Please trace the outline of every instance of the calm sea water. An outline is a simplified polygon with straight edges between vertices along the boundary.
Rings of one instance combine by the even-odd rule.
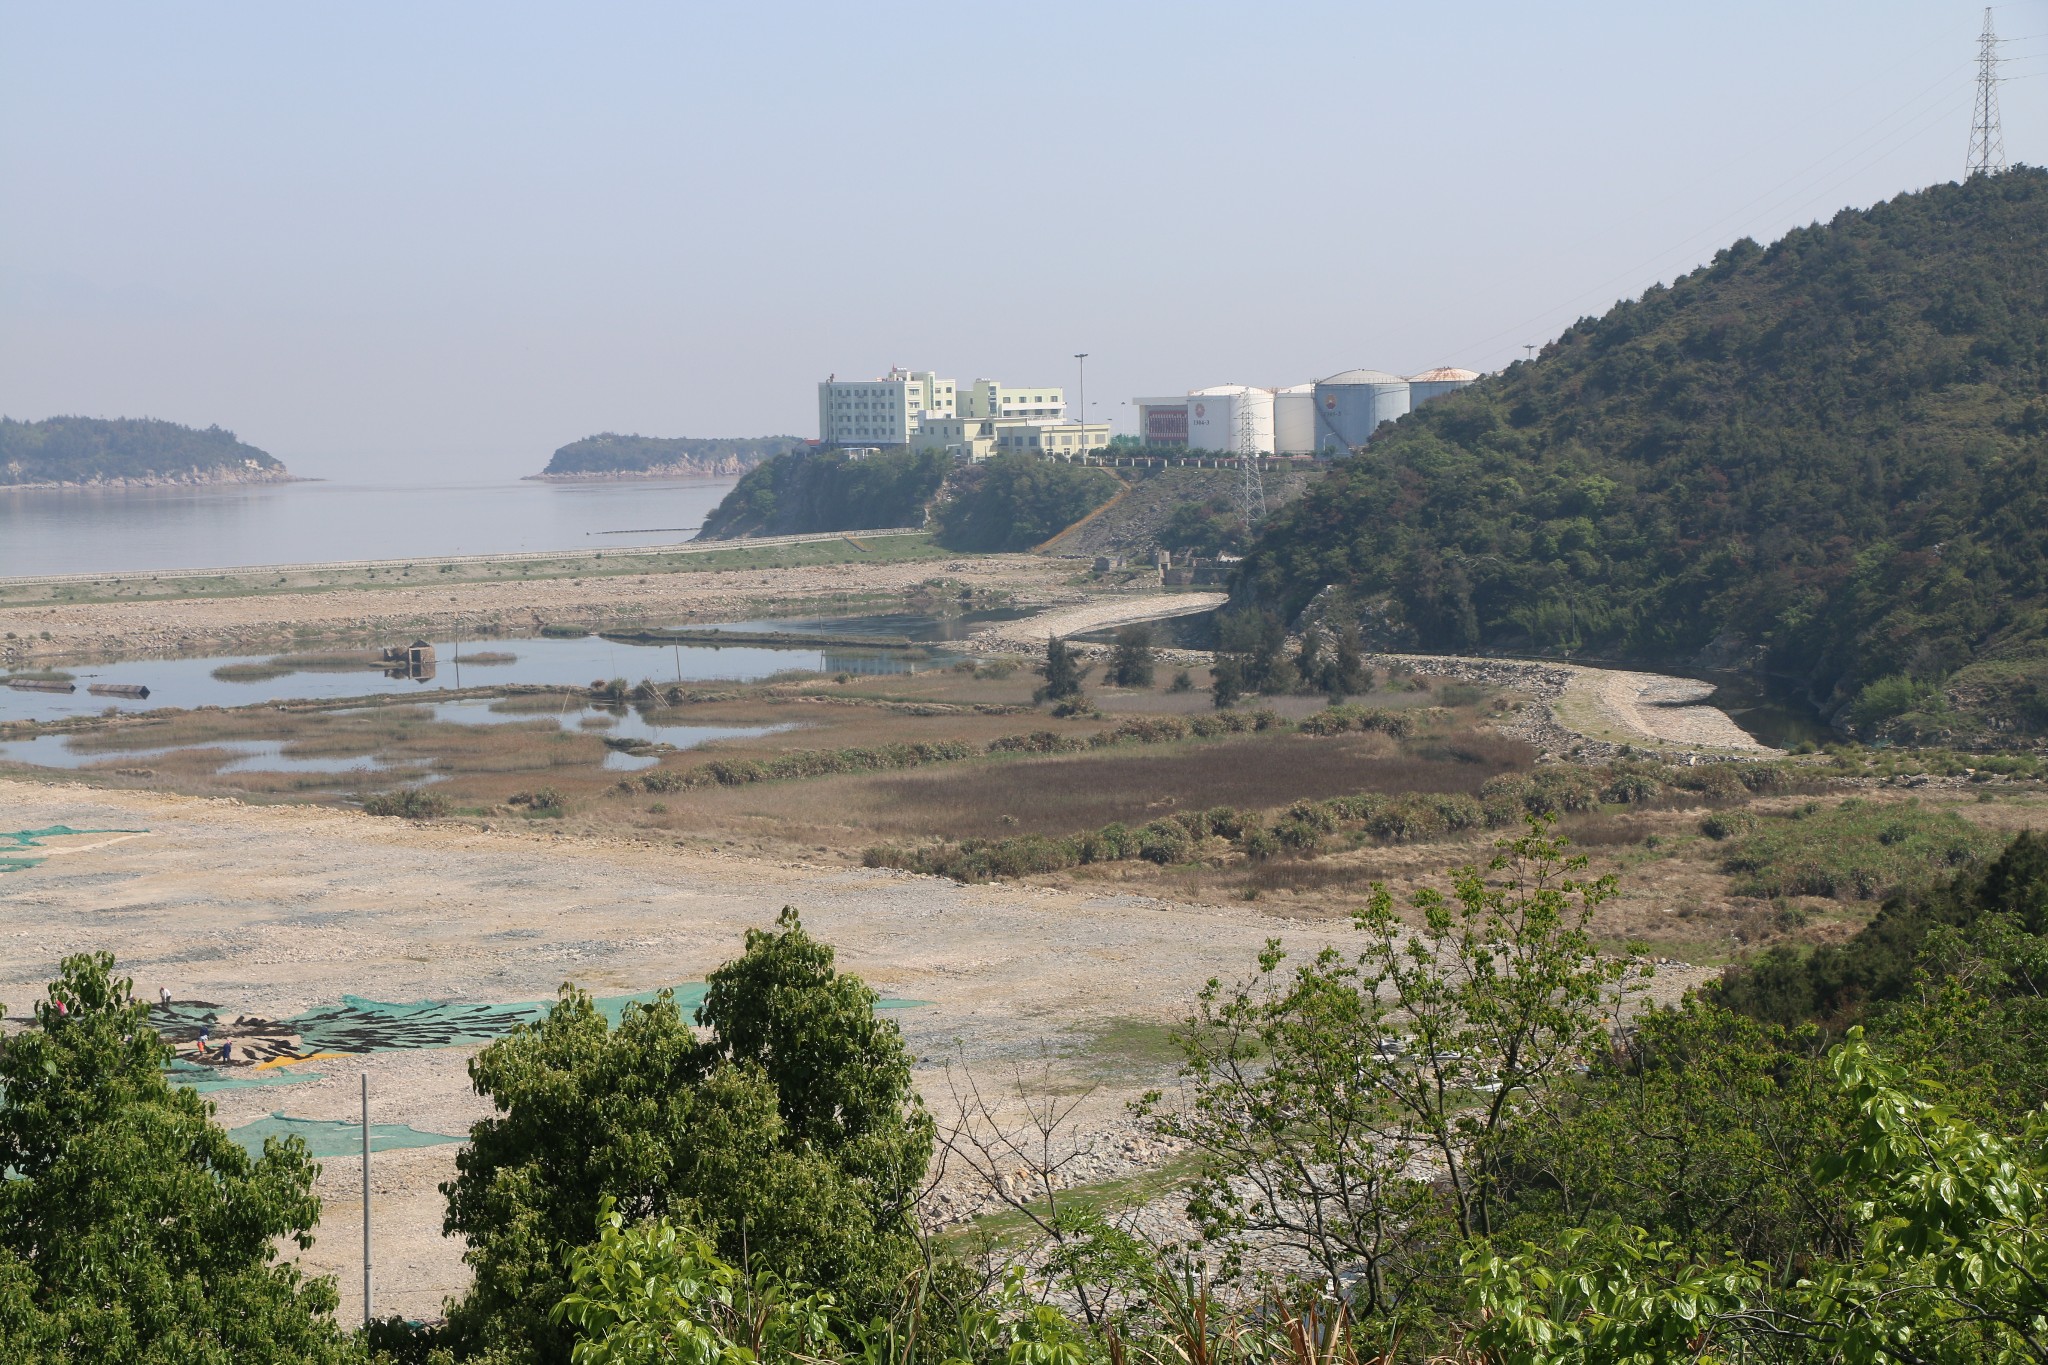
[[[672,543],[688,539],[736,481],[732,477],[566,484],[509,481],[412,486],[323,482],[193,489],[95,490],[0,490],[0,576],[159,570],[374,558],[593,549]]]

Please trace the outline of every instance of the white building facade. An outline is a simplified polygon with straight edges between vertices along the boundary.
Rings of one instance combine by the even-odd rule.
[[[964,387],[934,372],[893,369],[881,379],[839,381],[835,375],[818,385],[820,444],[838,447],[910,446],[917,449],[940,449],[962,459],[980,460],[1004,451],[1023,450],[1069,457],[1108,446],[1108,425],[1066,422],[1064,389],[1057,386],[1015,386],[984,378]]]

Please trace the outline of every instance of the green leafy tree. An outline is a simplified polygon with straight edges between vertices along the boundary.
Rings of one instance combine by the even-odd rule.
[[[1350,623],[1337,631],[1329,653],[1323,664],[1319,681],[1320,689],[1334,701],[1371,691],[1373,684],[1372,672],[1365,664],[1362,638],[1357,626]]]
[[[1046,682],[1033,693],[1036,701],[1071,701],[1081,696],[1083,675],[1080,663],[1073,650],[1063,638],[1048,639],[1046,658],[1041,668]]]
[[[1219,710],[1228,709],[1244,696],[1243,666],[1235,657],[1218,655],[1211,667],[1211,694],[1215,708]]]
[[[835,1306],[830,1296],[792,1284],[769,1269],[748,1273],[723,1260],[708,1240],[662,1219],[629,1225],[608,1195],[600,1204],[598,1240],[571,1253],[569,1275],[572,1291],[556,1306],[553,1316],[579,1333],[570,1358],[573,1365],[736,1365],[749,1361],[831,1358],[839,1353],[830,1318]]]
[[[1299,687],[1305,691],[1321,690],[1327,659],[1324,636],[1321,630],[1311,626],[1304,632],[1301,645],[1296,655],[1295,664]]]
[[[1614,893],[1611,879],[1581,880],[1584,862],[1534,822],[1529,834],[1504,842],[1490,865],[1454,871],[1450,895],[1430,888],[1414,898],[1419,927],[1404,920],[1381,885],[1354,923],[1362,945],[1349,956],[1332,947],[1299,964],[1270,942],[1252,978],[1228,989],[1212,980],[1184,1037],[1184,1105],[1153,1094],[1142,1105],[1159,1133],[1189,1144],[1204,1164],[1189,1210],[1207,1237],[1232,1253],[1248,1234],[1294,1249],[1333,1282],[1349,1280],[1362,1314],[1405,1313],[1448,1291],[1459,1243],[1494,1235],[1504,1221],[1501,1151],[1504,1135],[1607,1046],[1615,1012],[1648,968],[1636,956],[1603,954],[1588,931],[1592,913]]]
[[[1240,509],[1232,498],[1218,496],[1199,502],[1182,503],[1169,514],[1158,533],[1158,543],[1166,549],[1189,552],[1199,556],[1212,557],[1220,553],[1242,551],[1247,537],[1247,527]]]
[[[1497,1163],[1508,1239],[1544,1243],[1570,1230],[1620,1223],[1644,1228],[1655,1239],[1704,1262],[1723,1258],[1784,1264],[1819,1251],[1845,1255],[1854,1246],[1844,1201],[1813,1174],[1817,1158],[1840,1150],[1852,1114],[1826,1069],[1818,1035],[1811,1029],[1791,1034],[1690,997],[1676,1008],[1643,1012],[1613,1050],[1595,1055],[1583,1080],[1558,1088],[1502,1134]]]
[[[485,1048],[471,1063],[472,1082],[499,1112],[475,1126],[449,1186],[446,1231],[466,1238],[475,1285],[449,1312],[450,1337],[467,1353],[515,1363],[566,1361],[574,1329],[552,1315],[569,1288],[569,1256],[592,1239],[606,1198],[630,1222],[669,1217],[703,1235],[727,1258],[829,1288],[853,1307],[883,1301],[918,1255],[908,1210],[933,1148],[933,1127],[909,1085],[909,1061],[895,1025],[873,1018],[874,992],[834,968],[830,949],[810,938],[788,908],[773,931],[750,931],[744,956],[713,973],[700,1017],[710,1035],[700,1041],[670,996],[628,1007],[614,1030],[583,992],[566,987],[547,1017]]]
[[[114,977],[111,954],[70,956],[34,1012],[34,1026],[0,1041],[0,1162],[10,1177],[0,1184],[0,1358],[27,1363],[124,1361],[222,1365],[245,1361],[340,1362],[359,1358],[333,1320],[337,1297],[331,1280],[307,1280],[275,1254],[280,1241],[309,1247],[320,1204],[310,1190],[317,1171],[300,1139],[267,1139],[263,1156],[253,1159],[211,1119],[211,1106],[163,1075],[171,1050],[158,1038],[128,979]]]
[[[1148,688],[1153,685],[1156,665],[1152,632],[1149,626],[1140,623],[1121,628],[1116,634],[1114,648],[1108,668],[1108,679],[1112,686],[1128,688]]]
[[[2006,1137],[1917,1092],[1904,1068],[1880,1056],[1859,1026],[1829,1058],[1830,1069],[1855,1114],[1840,1150],[1815,1161],[1816,1176],[1844,1194],[1856,1236],[1848,1254],[1806,1261],[1796,1276],[1767,1263],[1701,1259],[1634,1226],[1572,1231],[1546,1247],[1528,1245],[1511,1257],[1478,1247],[1467,1257],[1473,1323],[1467,1343],[1483,1360],[1564,1362],[1765,1361],[1855,1362],[1859,1365],[1966,1365],[2048,1361],[2048,1114],[2035,1113],[2015,1137]]]

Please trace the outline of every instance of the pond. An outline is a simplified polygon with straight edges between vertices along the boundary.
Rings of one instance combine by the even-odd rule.
[[[148,658],[67,667],[77,691],[66,693],[0,687],[0,721],[43,720],[165,708],[229,707],[297,700],[322,700],[374,695],[419,695],[423,700],[458,687],[527,684],[582,687],[600,679],[653,680],[660,683],[755,682],[789,670],[870,675],[919,672],[951,661],[938,649],[919,659],[899,650],[767,645],[635,644],[588,636],[569,639],[533,636],[433,640],[438,662],[428,677],[391,676],[366,662],[354,665],[334,653]],[[987,612],[956,615],[892,614],[859,617],[779,619],[692,625],[699,628],[907,638],[933,644],[960,637],[993,619],[1004,619],[1021,613]],[[151,689],[146,700],[91,695],[91,683],[140,685]]]
[[[389,761],[373,755],[309,757],[291,754],[292,740],[216,739],[176,746],[112,749],[102,741],[80,750],[70,734],[50,734],[17,741],[0,741],[0,761],[50,768],[125,767],[175,754],[203,753],[222,756],[214,777],[253,772],[337,775],[393,775],[413,784],[439,780],[427,767],[429,760]],[[553,720],[562,731],[591,733],[610,739],[643,741],[683,750],[720,740],[749,739],[793,729],[794,724],[762,726],[702,725],[668,720],[673,713],[641,707],[588,705],[565,693],[558,705],[536,709],[531,698],[501,700],[474,698],[423,706],[437,724],[498,725]],[[660,756],[612,749],[605,754],[601,767],[609,771],[632,771],[658,764]],[[342,717],[365,714],[370,708],[350,708],[325,714]]]
[[[1736,725],[1758,742],[1780,749],[1792,749],[1802,743],[1817,747],[1842,742],[1843,736],[1826,725],[1812,706],[1792,687],[1761,684],[1751,677],[1711,676],[1716,690],[1703,703],[1724,711]]]

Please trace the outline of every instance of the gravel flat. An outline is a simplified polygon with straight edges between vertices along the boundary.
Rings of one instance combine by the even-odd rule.
[[[148,999],[161,988],[235,1012],[278,1018],[355,995],[378,1000],[539,1001],[570,980],[601,994],[631,993],[696,980],[740,950],[742,935],[792,903],[849,967],[886,994],[929,1003],[895,1014],[921,1060],[920,1083],[943,1114],[943,1068],[965,1066],[996,1081],[1081,1048],[1093,1023],[1181,1018],[1206,978],[1242,974],[1271,934],[1312,949],[1330,934],[1255,912],[1035,887],[979,886],[841,866],[769,863],[674,847],[382,820],[322,807],[247,807],[233,802],[0,781],[0,829],[148,830],[118,841],[92,835],[27,870],[0,874],[0,997],[18,1020],[66,953],[107,949]],[[276,1112],[307,1119],[353,1120],[361,1072],[370,1074],[375,1121],[458,1135],[488,1110],[466,1082],[467,1047],[385,1052],[301,1064],[321,1080],[219,1093],[220,1119],[231,1127]],[[381,1310],[431,1316],[466,1280],[457,1245],[441,1237],[438,1183],[452,1175],[453,1145],[380,1155],[373,1161]],[[340,1275],[343,1321],[359,1313],[359,1175],[353,1159],[329,1161],[318,1188],[328,1208],[308,1267]],[[1122,1092],[1112,1086],[1090,1105],[1107,1130],[1121,1130]]]

